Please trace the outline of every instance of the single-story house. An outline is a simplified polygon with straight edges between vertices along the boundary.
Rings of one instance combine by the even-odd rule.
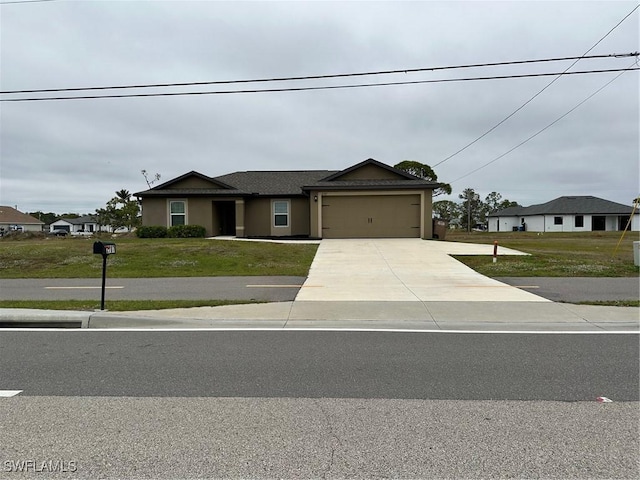
[[[0,232],[5,233],[12,231],[19,231],[24,232],[28,231],[35,232],[43,232],[45,223],[34,217],[21,212],[15,208],[7,206],[0,206]]]
[[[70,233],[83,232],[88,232],[107,231],[107,228],[103,225],[101,229],[95,217],[91,215],[85,215],[77,218],[62,218],[50,224],[50,231],[59,230],[65,230]]]
[[[522,230],[538,232],[574,232],[597,231],[623,231],[631,221],[629,229],[633,231],[640,231],[640,212],[634,211],[633,207],[592,196],[563,196],[546,203],[525,207],[519,206],[506,208],[488,215],[489,232],[500,232],[518,230]]]
[[[412,175],[372,159],[369,159],[340,171],[318,170],[292,171],[246,171],[211,177],[192,171],[147,190],[134,194],[142,202],[142,226],[169,226],[193,224],[204,226],[208,236],[345,238],[370,237],[413,237],[427,239],[432,237],[432,192],[439,184]]]

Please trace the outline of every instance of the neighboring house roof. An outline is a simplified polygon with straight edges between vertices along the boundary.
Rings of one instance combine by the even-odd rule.
[[[230,196],[234,195],[247,196],[295,196],[304,195],[307,190],[316,189],[330,190],[353,189],[386,189],[418,187],[435,188],[441,184],[425,180],[372,159],[368,159],[342,171],[330,170],[270,171],[246,171],[236,172],[216,177],[210,177],[194,171],[188,173],[145,191],[133,194],[140,197],[157,196],[170,196],[174,197],[194,195],[203,196]],[[374,165],[393,173],[400,178],[392,179],[375,179],[369,180],[363,179],[339,180],[342,176],[350,173],[366,165]],[[204,187],[194,188],[170,188],[180,182],[193,177],[203,181],[203,185],[210,184],[211,188]]]
[[[604,215],[608,214],[615,215],[629,215],[633,207],[592,196],[563,196],[545,203],[524,207],[511,207],[489,214],[488,217],[520,216],[543,215],[558,215],[587,214]]]
[[[44,222],[41,221],[34,217],[21,212],[16,209],[12,207],[6,206],[0,206],[0,223],[5,224],[13,224],[22,225],[29,224],[44,225]]]

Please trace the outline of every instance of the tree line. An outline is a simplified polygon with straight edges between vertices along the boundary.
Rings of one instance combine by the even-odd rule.
[[[487,217],[490,213],[514,206],[520,206],[517,202],[504,199],[500,193],[494,191],[487,195],[483,201],[473,188],[466,188],[458,197],[462,202],[456,202],[449,200],[442,200],[433,202],[433,212],[434,216],[448,221],[450,225],[456,225],[469,231],[477,226],[486,227]],[[438,177],[429,165],[414,161],[405,160],[395,165],[394,167],[426,180],[437,182]],[[441,183],[439,187],[434,190],[433,197],[452,194],[451,184]]]

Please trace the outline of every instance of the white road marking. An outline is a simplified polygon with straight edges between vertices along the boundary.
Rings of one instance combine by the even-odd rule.
[[[43,288],[46,289],[55,289],[59,290],[66,289],[100,289],[103,287],[99,286],[47,286]],[[123,286],[107,286],[104,288],[109,289],[122,289],[125,287]]]
[[[0,390],[0,397],[12,397],[17,395],[22,392],[24,391],[22,390]]]
[[[271,284],[267,285],[256,284],[252,284],[250,285],[246,285],[247,288],[301,288],[316,287],[320,287],[322,286],[308,285],[292,285],[294,284],[289,285],[285,284],[279,285],[275,285]]]
[[[534,285],[516,285],[513,287],[517,288],[528,289],[538,289],[541,287]]]

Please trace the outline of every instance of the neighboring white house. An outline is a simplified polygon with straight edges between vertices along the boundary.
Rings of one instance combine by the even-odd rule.
[[[0,232],[5,233],[12,231],[18,231],[25,232],[27,231],[42,232],[44,228],[44,223],[38,219],[29,215],[23,213],[12,207],[6,206],[0,206]]]
[[[539,232],[574,232],[597,231],[623,231],[631,219],[629,229],[633,231],[640,231],[640,212],[636,209],[632,217],[633,207],[592,196],[563,196],[546,203],[524,207],[520,206],[507,208],[488,215],[488,226],[490,232],[501,232],[519,230]]]
[[[95,217],[90,215],[87,215],[76,218],[63,218],[50,224],[50,231],[59,230],[65,230],[70,233],[83,232],[87,232],[91,233],[99,231],[108,231],[108,226],[99,226]]]

